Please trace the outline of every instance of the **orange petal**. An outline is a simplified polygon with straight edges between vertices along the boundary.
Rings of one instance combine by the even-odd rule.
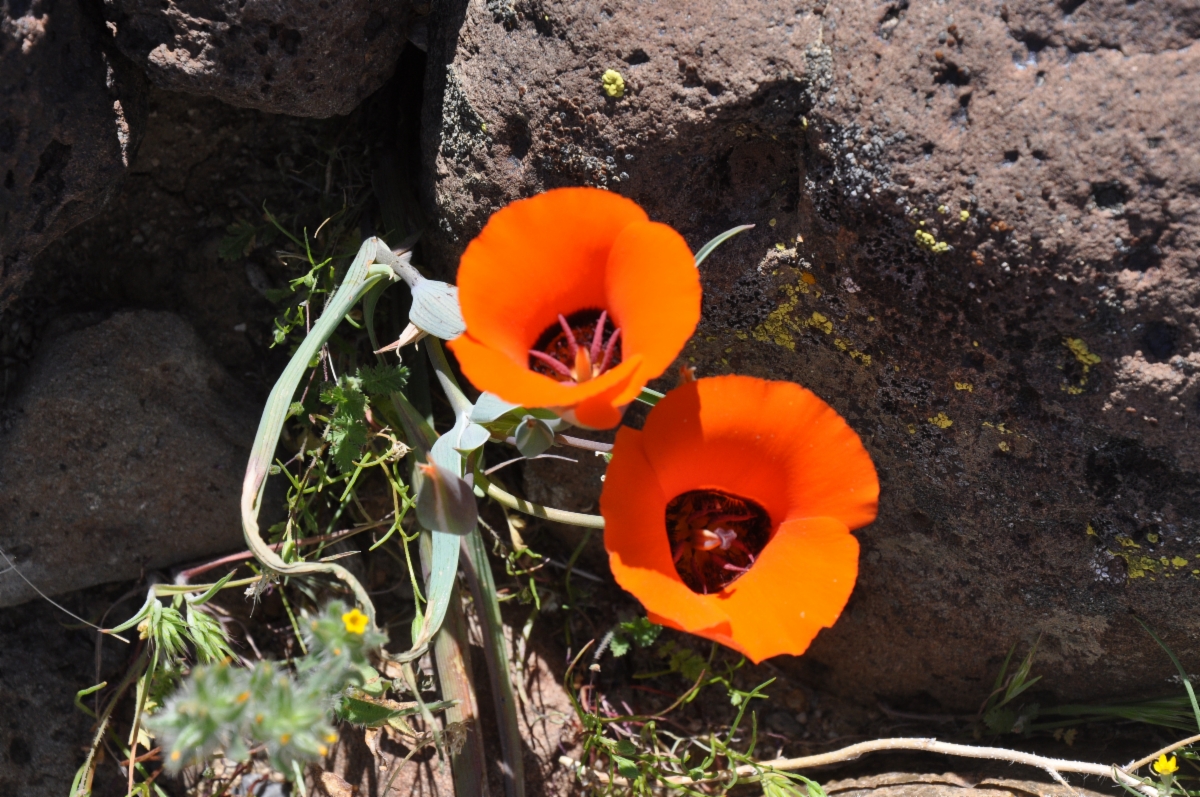
[[[729,632],[723,633],[719,628],[695,633],[739,650],[756,663],[778,654],[802,655],[821,628],[831,627],[847,603],[857,578],[859,544],[843,523],[831,518],[813,518],[786,522],[781,526],[748,572],[716,596],[707,598],[719,603],[728,620]]]
[[[477,388],[494,391],[507,401],[529,407],[570,407],[598,396],[611,396],[625,390],[628,383],[636,374],[641,362],[640,356],[633,356],[596,378],[578,385],[567,385],[515,363],[475,339],[471,331],[447,343],[455,355],[465,375]],[[621,420],[619,416],[608,426],[592,428],[610,428]]]
[[[716,488],[752,499],[765,506],[775,523],[797,518],[833,517],[853,529],[870,523],[877,515],[878,483],[873,464],[856,434],[833,409],[807,390],[795,384],[739,376],[707,378],[678,387],[661,400],[644,423],[645,449],[666,496],[672,497],[691,489]]]
[[[614,457],[606,473],[604,489],[601,496],[601,510],[606,522],[604,540],[610,559],[610,567],[618,584],[638,598],[649,612],[671,620],[675,627],[692,632],[726,623],[726,616],[716,603],[691,591],[680,579],[674,567],[665,526],[666,498],[659,486],[657,476],[645,456],[642,433],[623,426],[618,433],[615,445],[620,454]]]
[[[632,381],[621,403],[632,401],[646,382],[662,374],[679,354],[694,331],[701,314],[701,284],[692,253],[683,237],[668,225],[647,221],[632,223],[625,227],[615,241],[608,259],[606,279],[607,306],[621,330],[623,352],[642,354],[644,361],[638,377]]]
[[[611,247],[627,225],[648,220],[645,212],[632,201],[607,191],[583,188],[563,188],[509,204],[492,215],[482,232],[469,244],[460,261],[457,280],[463,316],[471,336],[526,368],[528,351],[539,335],[563,315],[589,308],[602,308],[606,298],[604,277]]]

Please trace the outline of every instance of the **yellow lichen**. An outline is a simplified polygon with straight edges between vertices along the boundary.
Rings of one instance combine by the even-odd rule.
[[[1092,536],[1098,536],[1098,534],[1091,523],[1088,523],[1086,530],[1087,535]]]
[[[973,384],[965,382],[955,382],[954,385],[956,390],[961,391],[973,392]]]
[[[1083,388],[1078,386],[1064,384],[1060,385],[1061,389],[1069,395],[1079,395],[1084,392]]]
[[[1001,441],[998,445],[999,450],[1005,452],[1009,452],[1011,449],[1010,445],[1005,441]]]
[[[1147,541],[1152,544],[1157,544],[1160,540],[1159,534],[1153,533],[1148,533],[1146,536]]]
[[[1126,563],[1128,578],[1133,579],[1146,577],[1149,573],[1156,573],[1160,564],[1153,558],[1136,554],[1108,551],[1111,555],[1122,558]]]
[[[909,434],[916,434],[916,425],[911,423],[906,426],[906,428]]]
[[[808,320],[805,322],[807,326],[820,330],[827,334],[831,333],[833,328],[832,324],[825,315],[814,311]]]
[[[1101,363],[1101,358],[1090,351],[1086,343],[1081,338],[1067,338],[1063,342],[1080,363],[1083,367],[1084,373],[1088,372],[1091,366]]]
[[[1185,567],[1189,564],[1189,560],[1177,555],[1171,560],[1171,564],[1177,569]]]
[[[800,291],[794,286],[786,285],[784,289],[787,297],[761,324],[752,331],[753,338],[762,342],[772,342],[785,347],[791,350],[795,350],[795,341],[792,335],[792,330],[795,326],[791,320],[791,316],[799,301]]]
[[[959,218],[961,222],[966,222],[970,217],[970,213],[965,209],[960,211]]]
[[[1132,538],[1117,536],[1116,541],[1124,548],[1140,549],[1141,546],[1131,539]]]
[[[943,412],[940,412],[935,416],[927,418],[928,422],[944,430],[949,428],[953,425],[953,421]]]
[[[936,253],[943,253],[949,250],[949,245],[945,242],[940,242],[936,240],[935,236],[928,232],[923,230],[915,230],[915,238],[919,246],[929,251]]]
[[[615,99],[621,99],[625,93],[626,85],[623,77],[617,70],[609,69],[604,72],[601,80],[603,90],[608,97]]]

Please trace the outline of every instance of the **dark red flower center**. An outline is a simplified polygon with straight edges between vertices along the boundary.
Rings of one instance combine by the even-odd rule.
[[[621,362],[620,329],[613,324],[606,310],[586,309],[567,316],[559,315],[558,322],[548,327],[539,337],[529,352],[529,369],[564,383],[579,384],[595,378]]]
[[[717,592],[735,581],[750,569],[770,538],[772,523],[768,512],[755,501],[718,490],[705,489],[685,492],[672,499],[666,507],[666,524],[674,565],[683,582],[694,592],[704,594]]]

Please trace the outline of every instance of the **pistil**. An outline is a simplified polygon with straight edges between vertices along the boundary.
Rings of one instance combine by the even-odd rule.
[[[770,537],[771,521],[765,509],[752,500],[715,490],[693,490],[680,495],[670,501],[666,513],[667,529],[674,565],[684,583],[695,592],[705,594],[719,591],[750,571]]]
[[[568,318],[559,314],[558,324],[547,329],[529,352],[531,369],[567,384],[581,384],[601,375],[620,361],[619,344],[621,330],[615,327],[605,342],[606,325],[610,325],[607,311],[581,311]],[[581,339],[586,341],[590,334],[590,342],[580,343]]]

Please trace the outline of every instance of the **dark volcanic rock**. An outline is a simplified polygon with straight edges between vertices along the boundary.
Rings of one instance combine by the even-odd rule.
[[[140,137],[145,114],[142,91],[145,80],[121,55],[105,50],[103,21],[86,13],[77,0],[34,0],[22,3],[6,3],[0,11],[0,203],[0,300],[6,302],[29,274],[31,260],[51,242],[98,211],[123,176]]]
[[[213,96],[232,105],[291,115],[320,118],[347,114],[391,76],[403,47],[415,4],[405,0],[323,0],[303,3],[286,0],[247,3],[243,0],[203,0],[196,2],[145,0],[105,0],[106,15],[114,27],[117,47],[145,69],[155,83],[164,88]]]
[[[114,688],[129,665],[129,647],[112,639],[98,651],[95,632],[85,628],[67,629],[75,620],[47,603],[39,601],[25,606],[0,609],[0,738],[0,793],[8,797],[61,797],[69,792],[74,774],[83,763],[94,734],[93,721],[74,706],[74,694],[105,679]],[[73,614],[97,620],[123,591],[121,587],[93,588],[59,599]],[[125,782],[111,758],[99,767],[92,785],[95,797],[126,794]],[[112,626],[128,618],[144,599],[144,592],[130,594],[128,602],[106,616]],[[83,699],[90,706],[96,697]]]
[[[255,409],[203,348],[191,327],[173,314],[143,311],[120,314],[45,342],[21,393],[11,401],[0,450],[0,545],[24,576],[49,595],[102,583],[139,577],[148,570],[236,548],[242,543],[238,505],[242,476],[256,421]],[[36,596],[24,581],[11,572],[0,575],[0,606],[16,604]]]
[[[737,223],[757,223],[704,263],[705,318],[685,356],[702,374],[741,373],[799,381],[830,401],[860,433],[879,466],[883,488],[880,519],[857,534],[864,545],[860,581],[844,616],[798,664],[819,686],[867,701],[925,695],[951,708],[977,709],[1009,645],[1041,637],[1037,670],[1060,697],[1073,700],[1171,690],[1170,666],[1133,622],[1130,611],[1155,619],[1183,658],[1198,656],[1194,594],[1200,554],[1200,446],[1190,425],[1200,417],[1200,164],[1197,30],[1194,3],[958,3],[719,3],[546,1],[447,7],[431,37],[425,127],[430,252],[446,274],[493,210],[518,197],[568,183],[598,185],[629,195],[696,246]],[[623,73],[625,96],[607,97],[600,78],[608,68]]]

